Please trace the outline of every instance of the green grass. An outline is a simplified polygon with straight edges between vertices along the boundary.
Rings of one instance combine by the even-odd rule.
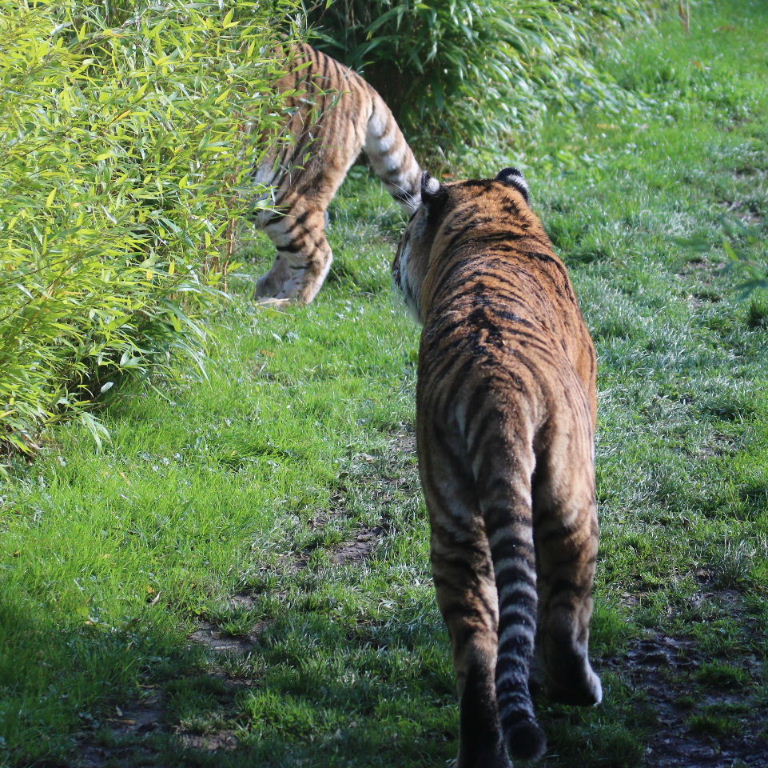
[[[255,307],[248,296],[272,254],[264,238],[248,247],[258,263],[236,278],[232,304],[213,320],[218,340],[206,379],[181,366],[176,382],[117,388],[102,416],[113,438],[99,453],[81,425],[56,428],[35,464],[17,466],[2,487],[0,558],[0,766],[231,766],[438,766],[456,755],[457,715],[448,641],[435,604],[428,566],[428,535],[413,453],[413,396],[418,333],[390,289],[389,266],[403,219],[378,184],[356,170],[331,214],[335,269],[314,305],[285,311]],[[715,744],[749,765],[766,750],[765,726],[756,719],[768,699],[766,624],[768,620],[768,345],[765,294],[742,298],[722,240],[749,259],[765,261],[768,160],[768,48],[754,43],[768,34],[768,9],[760,2],[697,3],[689,36],[674,15],[614,51],[607,63],[620,83],[645,98],[645,110],[618,115],[585,114],[576,122],[551,117],[542,136],[499,158],[487,175],[513,162],[526,169],[535,203],[570,266],[599,349],[601,402],[598,471],[602,534],[593,645],[607,694],[603,707],[586,711],[539,705],[551,749],[542,765],[636,768],[671,718],[680,744]],[[214,626],[248,652],[217,653],[187,638],[202,626]],[[644,643],[668,652],[668,663],[637,660]],[[156,710],[156,727],[136,728],[137,713]]]

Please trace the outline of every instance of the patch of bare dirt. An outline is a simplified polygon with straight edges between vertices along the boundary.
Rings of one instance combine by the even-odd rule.
[[[86,723],[80,738],[80,748],[77,768],[103,768],[107,766],[118,766],[128,768],[141,763],[156,751],[142,743],[148,736],[164,732],[163,720],[165,710],[162,699],[162,694],[155,688],[147,688],[140,700],[134,701],[124,708],[116,706],[112,715],[106,717],[104,721],[92,721]],[[96,732],[105,727],[109,728],[111,736],[108,742],[98,743]]]
[[[694,256],[687,260],[683,266],[677,273],[681,275],[686,276],[692,273],[696,273],[702,280],[702,285],[707,286],[711,285],[718,274],[722,272],[726,265],[726,262],[722,260],[715,260],[700,256]]]
[[[193,642],[203,645],[208,649],[217,653],[227,652],[244,655],[250,652],[256,644],[260,636],[269,625],[266,621],[258,622],[247,635],[232,635],[225,632],[211,622],[203,621],[198,629],[189,636]]]
[[[693,637],[675,637],[660,631],[637,642],[622,659],[617,659],[612,665],[623,675],[628,677],[633,687],[646,696],[651,710],[655,713],[656,723],[647,743],[645,764],[650,768],[768,768],[768,740],[766,736],[766,712],[761,710],[760,697],[751,686],[740,690],[729,686],[719,689],[714,685],[702,686],[696,684],[696,673],[704,664],[716,660],[706,656]],[[746,671],[750,680],[755,681],[760,678],[762,662],[753,655],[741,654],[737,657],[718,660]],[[739,610],[731,592],[701,594],[700,599],[724,602],[728,611]],[[718,727],[717,718],[722,716],[728,727]],[[711,724],[705,719],[702,715],[712,718]]]
[[[239,742],[234,731],[223,730],[212,734],[181,734],[181,740],[183,745],[187,748],[208,752],[227,751],[231,751],[235,749],[239,746]]]
[[[384,526],[375,526],[375,527],[364,529],[354,539],[344,543],[333,553],[332,560],[335,565],[342,565],[354,562],[363,561],[372,554],[386,532]]]
[[[734,213],[737,218],[744,224],[749,226],[760,224],[764,221],[765,217],[764,211],[752,203],[745,201],[722,201],[721,206],[729,213]]]

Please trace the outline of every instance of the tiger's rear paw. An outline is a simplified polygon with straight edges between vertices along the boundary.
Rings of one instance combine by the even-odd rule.
[[[550,680],[547,689],[548,698],[553,701],[564,704],[580,706],[595,706],[601,703],[603,695],[600,678],[596,675],[587,662],[586,667],[571,669],[567,675],[559,675],[557,681]]]

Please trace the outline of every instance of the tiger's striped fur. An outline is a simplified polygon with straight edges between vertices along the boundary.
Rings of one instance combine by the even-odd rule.
[[[375,173],[382,179],[393,196],[411,212],[418,206],[421,170],[390,110],[375,90],[357,73],[308,45],[302,44],[291,49],[290,72],[278,83],[278,89],[286,94],[288,119],[284,127],[284,139],[256,170],[255,181],[275,187],[274,197],[277,213],[258,214],[256,221],[267,233],[277,248],[276,262],[268,274],[261,278],[257,287],[258,297],[311,302],[321,287],[331,266],[332,252],[325,233],[326,210],[361,150],[365,152]]]
[[[417,443],[421,479],[431,521],[431,556],[438,601],[451,637],[460,698],[461,722],[458,768],[508,768],[510,757],[537,758],[545,751],[545,737],[536,719],[529,690],[532,660],[537,649],[550,697],[563,702],[591,705],[602,701],[601,683],[588,661],[588,640],[598,536],[594,471],[594,438],[596,423],[596,354],[565,267],[529,204],[526,182],[516,169],[506,169],[495,179],[442,184],[425,173],[422,182],[422,203],[404,234],[393,267],[396,282],[422,326],[417,393]]]

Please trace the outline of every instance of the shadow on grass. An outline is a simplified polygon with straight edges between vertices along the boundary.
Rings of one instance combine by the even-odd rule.
[[[434,604],[431,587],[381,611],[350,610],[349,595],[338,585],[290,596],[284,610],[259,626],[246,641],[235,639],[200,648],[181,643],[166,658],[149,667],[142,653],[142,688],[129,700],[114,699],[101,719],[80,729],[78,740],[79,762],[47,763],[91,768],[133,766],[236,766],[344,768],[401,765],[417,768],[444,765],[457,754],[458,713],[447,636]],[[542,765],[562,766],[577,758],[583,766],[611,765],[622,768],[638,765],[644,748],[636,724],[636,697],[614,672],[604,676],[609,701],[601,708],[587,710],[538,704],[543,723],[550,737],[551,753]],[[354,590],[354,570],[345,589]],[[130,656],[136,649],[123,645],[123,652]]]
[[[87,712],[74,713],[66,724],[77,729],[76,743],[63,737],[46,755],[36,754],[34,765],[59,766],[233,766],[382,766],[396,763],[417,766],[440,765],[454,754],[455,710],[450,670],[446,668],[443,647],[436,649],[431,628],[421,623],[398,629],[394,621],[383,624],[364,622],[350,630],[349,622],[298,607],[267,623],[249,646],[222,645],[220,651],[180,643],[170,649],[164,637],[144,637],[140,649],[130,637],[106,639],[86,630],[60,636],[57,645],[58,670],[51,669],[52,677],[65,674],[66,667],[78,667],[83,674],[85,657],[101,658],[103,673],[111,667],[117,677],[126,665],[140,672],[138,685],[124,691],[114,682],[101,687],[101,704]],[[15,757],[14,765],[32,764],[20,751]],[[67,659],[66,650],[74,645],[80,650]]]

